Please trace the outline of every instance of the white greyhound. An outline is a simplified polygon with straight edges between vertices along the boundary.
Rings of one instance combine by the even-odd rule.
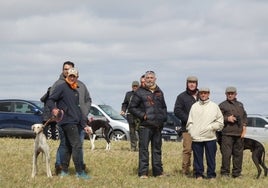
[[[34,124],[33,126],[32,124],[32,129],[36,135],[34,143],[34,147],[33,162],[32,175],[32,179],[37,173],[37,158],[40,153],[41,153],[46,156],[45,157],[46,163],[46,167],[47,177],[52,177],[52,175],[50,167],[50,159],[49,146],[48,146],[46,137],[43,132],[43,128],[46,126],[42,124]]]

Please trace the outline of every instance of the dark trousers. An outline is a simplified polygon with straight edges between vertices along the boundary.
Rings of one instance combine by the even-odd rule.
[[[65,141],[65,136],[63,131],[61,127],[59,125],[58,128],[57,128],[59,132],[60,145],[59,146],[57,150],[56,157],[55,168],[60,167],[58,166],[62,166],[62,162],[60,161],[62,161],[60,157],[62,152],[63,152],[63,148],[64,148],[66,144]],[[85,135],[85,131],[83,129],[79,129],[80,134],[80,138],[82,145],[82,149],[83,147],[83,144]],[[82,154],[81,159],[82,169],[85,170],[85,165],[83,157],[83,149],[82,150]],[[69,158],[71,157],[71,153],[70,152]]]
[[[61,126],[63,132],[62,133],[63,135],[61,136],[64,136],[62,141],[66,142],[65,143],[61,143],[61,148],[60,157],[63,171],[68,172],[68,170],[70,159],[70,155],[72,155],[72,159],[74,163],[75,168],[77,173],[81,173],[82,171],[82,161],[81,163],[82,155],[82,144],[80,138],[79,130],[77,125],[65,125]]]
[[[149,144],[151,141],[151,154],[152,170],[153,176],[158,176],[162,174],[163,173],[162,156],[162,139],[161,130],[156,128],[152,128],[140,127],[139,130],[139,164],[138,175],[140,176],[144,175],[148,175],[149,167]]]
[[[194,157],[194,162],[195,176],[196,178],[200,177],[204,177],[204,167],[203,160],[204,162],[203,155],[204,157],[204,152],[205,150],[205,154],[207,163],[207,178],[215,178],[216,176],[215,167],[216,169],[216,161],[215,163],[216,153],[217,149],[216,140],[211,140],[213,141],[195,142],[193,140],[192,144],[192,148]]]
[[[237,177],[241,175],[242,167],[243,154],[243,150],[244,146],[243,147],[243,142],[240,136],[230,136],[222,135],[222,140],[221,149],[222,159],[221,174],[224,175],[230,175],[230,166],[231,156],[232,158],[233,167],[232,170],[232,175],[233,177]]]
[[[132,123],[129,123],[130,139],[131,149],[132,151],[136,151],[137,149],[137,144],[138,140],[137,135],[136,124],[134,123],[130,124]]]

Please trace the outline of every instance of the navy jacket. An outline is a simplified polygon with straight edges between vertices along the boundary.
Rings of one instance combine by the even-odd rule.
[[[50,95],[48,99],[47,104],[50,110],[51,110],[56,107],[64,111],[64,115],[62,120],[58,123],[58,125],[73,124],[80,125],[83,127],[87,126],[86,125],[86,116],[82,114],[79,103],[79,92],[75,89],[73,89],[65,82],[61,84],[55,87],[55,88]]]

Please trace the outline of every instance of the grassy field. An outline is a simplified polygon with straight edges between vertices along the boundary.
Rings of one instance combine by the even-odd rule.
[[[55,155],[58,144],[58,141],[49,140],[49,144],[51,149],[51,167],[53,174],[53,178],[46,178],[45,164],[41,157],[38,162],[39,168],[39,173],[35,178],[31,178],[33,146],[34,139],[22,139],[0,138],[0,188],[18,187],[42,187],[65,188],[96,187],[111,188],[115,187],[130,188],[135,187],[148,188],[146,187],[161,188],[185,187],[194,188],[235,188],[239,187],[248,188],[252,187],[257,188],[264,188],[268,186],[268,177],[264,177],[262,172],[260,179],[256,180],[255,177],[257,171],[251,159],[251,152],[245,151],[243,166],[243,175],[242,179],[222,178],[219,176],[214,180],[197,180],[185,177],[180,174],[181,154],[182,142],[167,142],[163,143],[163,163],[165,173],[171,175],[161,178],[150,177],[147,179],[138,179],[137,172],[138,152],[129,152],[129,142],[124,141],[120,142],[112,142],[112,146],[111,151],[105,151],[105,140],[97,140],[95,144],[97,148],[93,151],[90,150],[90,144],[88,140],[85,141],[84,149],[85,161],[89,169],[89,173],[93,178],[89,180],[79,180],[74,177],[75,173],[73,163],[71,163],[70,170],[70,176],[62,178],[54,175],[54,169]],[[217,154],[217,173],[219,174],[221,156],[219,152]],[[268,144],[265,144],[266,149],[268,152]]]

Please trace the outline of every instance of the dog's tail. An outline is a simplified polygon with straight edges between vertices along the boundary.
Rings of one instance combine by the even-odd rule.
[[[114,134],[114,130],[109,121],[108,119],[107,121],[107,125],[108,123],[109,129],[110,129],[112,134]]]

